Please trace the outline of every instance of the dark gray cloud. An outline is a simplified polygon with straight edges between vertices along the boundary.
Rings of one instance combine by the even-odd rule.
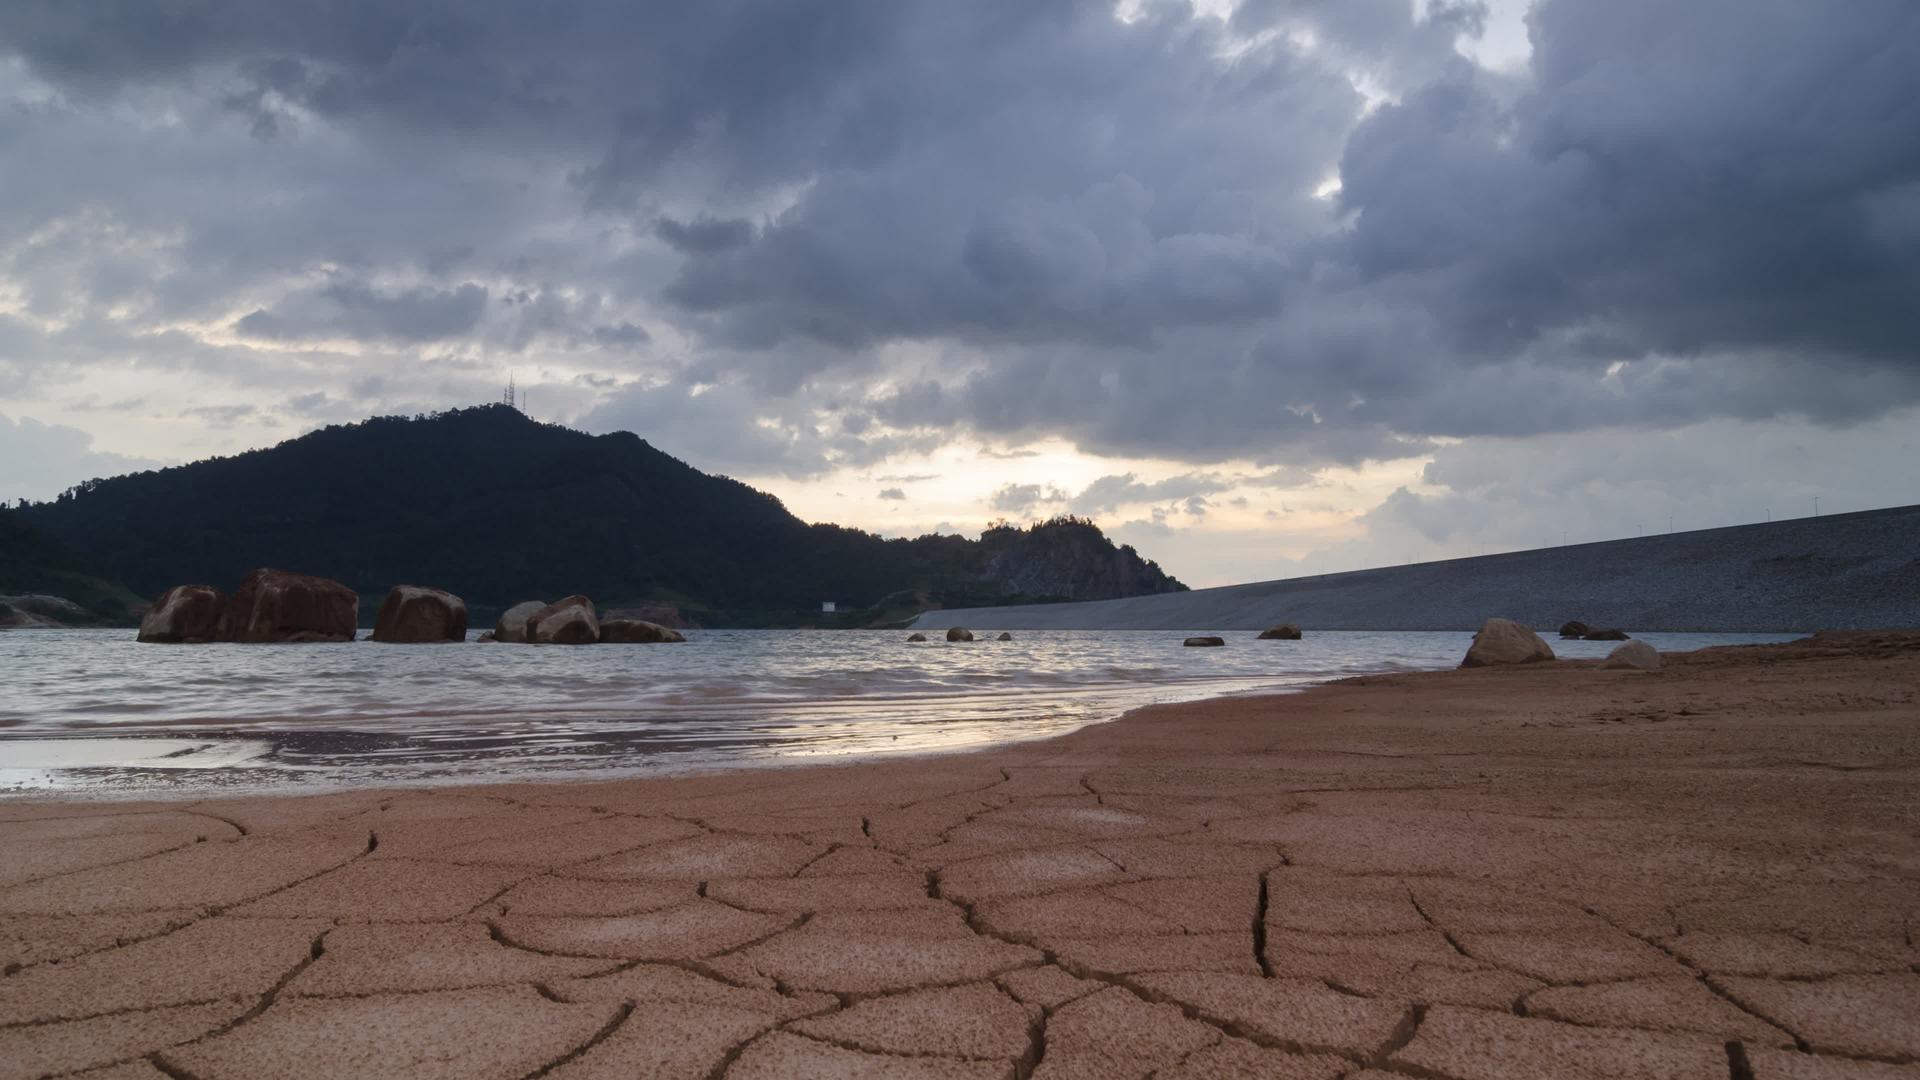
[[[663,216],[655,222],[654,233],[675,250],[686,254],[711,255],[747,244],[754,238],[754,228],[752,223],[743,219],[719,219],[703,217],[687,222],[681,222],[669,217]]]
[[[428,287],[415,287],[386,293],[361,283],[335,283],[285,298],[272,309],[257,309],[235,322],[234,329],[245,336],[285,341],[338,338],[420,344],[456,337],[473,330],[483,315],[487,300],[487,290],[471,283],[445,290]]]
[[[1920,17],[1909,0],[1826,5],[1719,0],[1537,0],[1527,67],[1494,73],[1458,51],[1489,17],[1481,3],[1401,0],[1245,0],[1223,19],[1157,0],[1126,20],[1097,0],[850,0],[825,7],[747,0],[685,5],[200,0],[166,3],[0,4],[0,141],[20,163],[0,176],[0,390],[50,405],[110,398],[103,370],[193,371],[257,405],[304,400],[361,412],[488,398],[505,367],[525,373],[560,419],[629,427],[711,468],[804,476],[974,435],[1004,446],[1059,435],[1094,453],[1301,468],[1426,454],[1455,440],[1789,419],[1843,428],[1920,401],[1920,351],[1911,317],[1920,277]],[[1205,512],[1205,485],[1146,499]],[[1074,506],[1125,505],[1096,492]]]

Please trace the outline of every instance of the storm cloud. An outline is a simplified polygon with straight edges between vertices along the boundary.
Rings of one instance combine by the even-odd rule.
[[[974,439],[1007,454],[1034,440],[1061,439],[1087,454],[1175,463],[1181,482],[1109,475],[1063,503],[1085,513],[1156,500],[1204,517],[1228,461],[1300,472],[1444,455],[1461,440],[1525,440],[1777,423],[1818,431],[1871,426],[1920,400],[1920,10],[1908,0],[1859,0],[1840,7],[1775,0],[1535,0],[1526,12],[1527,55],[1494,67],[1473,58],[1496,10],[1468,0],[1169,2],[865,0],[819,5],[733,0],[694,5],[204,0],[168,5],[41,1],[0,5],[0,138],[17,164],[0,175],[0,386],[14,412],[70,423],[130,372],[193,405],[256,404],[261,424],[308,418],[272,403],[320,399],[343,416],[493,400],[510,368],[551,419],[634,430],[700,465],[746,475],[809,477]],[[1053,496],[1017,474],[981,501],[1021,513]]]

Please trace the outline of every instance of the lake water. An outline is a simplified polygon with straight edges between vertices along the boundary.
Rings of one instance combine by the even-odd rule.
[[[962,749],[1056,735],[1143,705],[1238,693],[1284,691],[1355,674],[1452,667],[1472,638],[1461,632],[1316,632],[1297,642],[1262,642],[1245,631],[1223,633],[1227,648],[1184,648],[1182,638],[1201,631],[1031,631],[1005,642],[909,644],[904,631],[689,631],[686,645],[539,647],[475,643],[420,646],[376,645],[138,645],[129,629],[0,632],[0,792],[171,795],[329,789],[351,786],[652,774]],[[1790,635],[1646,634],[1643,639],[1663,650],[1789,639]],[[1552,642],[1564,657],[1604,656],[1611,643]]]

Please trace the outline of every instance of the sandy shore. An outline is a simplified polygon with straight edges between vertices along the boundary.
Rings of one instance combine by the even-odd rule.
[[[325,1077],[1285,1077],[1711,1077],[1795,1080],[1920,1077],[1920,633],[1691,653],[1656,675],[1570,664],[1361,679],[1308,693],[1155,709],[1046,742],[932,760],[657,780],[156,804],[0,803],[0,1077],[80,1073],[105,1080]]]

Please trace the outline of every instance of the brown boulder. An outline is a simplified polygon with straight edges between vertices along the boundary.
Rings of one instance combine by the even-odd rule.
[[[357,636],[358,595],[348,586],[330,579],[263,567],[250,573],[230,599],[219,640],[246,643],[348,642]]]
[[[1302,636],[1301,630],[1296,624],[1288,623],[1282,623],[1269,628],[1261,632],[1257,638],[1261,640],[1300,640]]]
[[[1564,639],[1578,639],[1587,634],[1591,629],[1586,623],[1576,620],[1565,622],[1559,629],[1559,636]]]
[[[959,627],[953,627],[946,630],[946,640],[950,642],[970,642],[974,640],[974,635],[970,630]]]
[[[926,642],[928,639],[924,633],[915,632],[906,640],[910,643]]]
[[[576,594],[551,603],[531,615],[526,622],[526,640],[535,644],[559,644],[576,645],[597,643],[600,639],[600,626],[592,601],[584,595]]]
[[[226,613],[229,601],[224,591],[209,585],[179,585],[171,588],[160,596],[142,618],[137,641],[154,643],[207,643],[219,639],[222,619]]]
[[[442,590],[412,585],[400,585],[392,588],[380,607],[371,640],[379,642],[418,643],[465,640],[468,618],[467,607],[462,599]]]
[[[1648,671],[1660,671],[1663,665],[1661,656],[1652,646],[1643,641],[1631,640],[1614,648],[1600,665],[1604,668],[1633,668]]]
[[[1584,640],[1593,641],[1625,641],[1631,638],[1623,630],[1611,629],[1589,629],[1583,636]]]
[[[1222,647],[1226,644],[1223,638],[1216,636],[1197,636],[1184,639],[1183,644],[1188,647]]]
[[[1003,642],[1010,642],[1014,640],[1010,632],[1004,632],[1004,631],[997,636],[996,640]]]
[[[618,618],[605,620],[600,623],[600,642],[605,643],[679,643],[687,640],[679,631],[646,620]]]
[[[494,633],[495,641],[511,643],[524,643],[528,641],[527,625],[530,618],[547,607],[546,601],[527,601],[515,605],[506,610],[497,621]]]
[[[1471,646],[1460,666],[1464,668],[1527,663],[1555,659],[1555,655],[1549,645],[1530,629],[1515,622],[1499,618],[1489,618],[1475,635]]]

